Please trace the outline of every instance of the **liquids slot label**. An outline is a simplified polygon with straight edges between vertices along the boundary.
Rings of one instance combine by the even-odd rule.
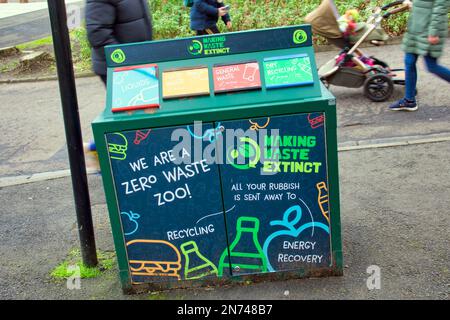
[[[118,68],[114,69],[113,73],[112,98],[112,111],[116,112],[159,107],[159,88],[158,69],[157,65],[151,64],[130,67]]]

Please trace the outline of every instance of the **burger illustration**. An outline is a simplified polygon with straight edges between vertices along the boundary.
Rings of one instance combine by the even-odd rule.
[[[126,136],[121,133],[113,133],[108,136],[108,149],[110,156],[111,159],[121,160],[125,160],[127,156],[128,142]]]
[[[181,281],[179,271],[181,268],[181,256],[179,250],[172,244],[166,241],[160,240],[132,240],[126,244],[129,258],[129,264],[132,277],[133,276],[156,277],[174,277]]]

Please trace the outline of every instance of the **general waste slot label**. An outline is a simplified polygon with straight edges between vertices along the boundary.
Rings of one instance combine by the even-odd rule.
[[[222,65],[214,66],[213,70],[214,80],[214,89],[216,93],[256,89],[261,88],[261,82],[259,65],[257,61],[245,63],[228,65]]]

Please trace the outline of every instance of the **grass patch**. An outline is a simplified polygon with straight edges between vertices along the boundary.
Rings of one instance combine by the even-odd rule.
[[[67,279],[75,274],[79,269],[79,274],[82,279],[93,278],[99,277],[104,271],[111,270],[115,265],[115,254],[112,252],[105,252],[99,251],[97,252],[99,263],[97,267],[90,268],[84,265],[81,260],[81,253],[79,249],[73,249],[69,254],[67,259],[61,263],[51,271],[50,276],[56,280]]]
[[[186,298],[184,295],[178,294],[175,296],[169,296],[166,294],[162,292],[152,292],[147,296],[147,300],[169,300],[167,299],[174,300],[185,300]]]
[[[51,46],[53,45],[53,41],[51,36],[29,42],[21,44],[16,46],[19,50],[23,51],[34,50],[34,49],[46,46]]]
[[[165,300],[167,299],[167,295],[163,293],[159,292],[153,292],[148,296],[148,300]]]
[[[13,61],[5,63],[2,61],[0,61],[1,62],[2,62],[0,66],[0,73],[9,72],[14,70],[18,67],[19,63],[18,61]]]
[[[72,55],[75,73],[83,73],[91,71],[91,51],[89,43],[87,39],[87,33],[85,27],[75,29],[71,30],[69,35],[71,42]],[[21,51],[34,51],[39,50],[48,52],[53,55],[53,41],[51,36],[45,38],[29,42],[15,46]],[[49,67],[50,71],[56,70],[55,64],[53,64]],[[0,72],[8,72],[10,69],[1,68]]]

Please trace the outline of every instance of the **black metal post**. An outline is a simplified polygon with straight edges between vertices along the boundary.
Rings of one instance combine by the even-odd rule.
[[[65,129],[69,158],[75,204],[76,210],[83,263],[87,266],[92,267],[98,264],[97,258],[93,224],[84,155],[76,89],[67,19],[65,0],[48,0],[48,4],[53,40],[57,68]]]

